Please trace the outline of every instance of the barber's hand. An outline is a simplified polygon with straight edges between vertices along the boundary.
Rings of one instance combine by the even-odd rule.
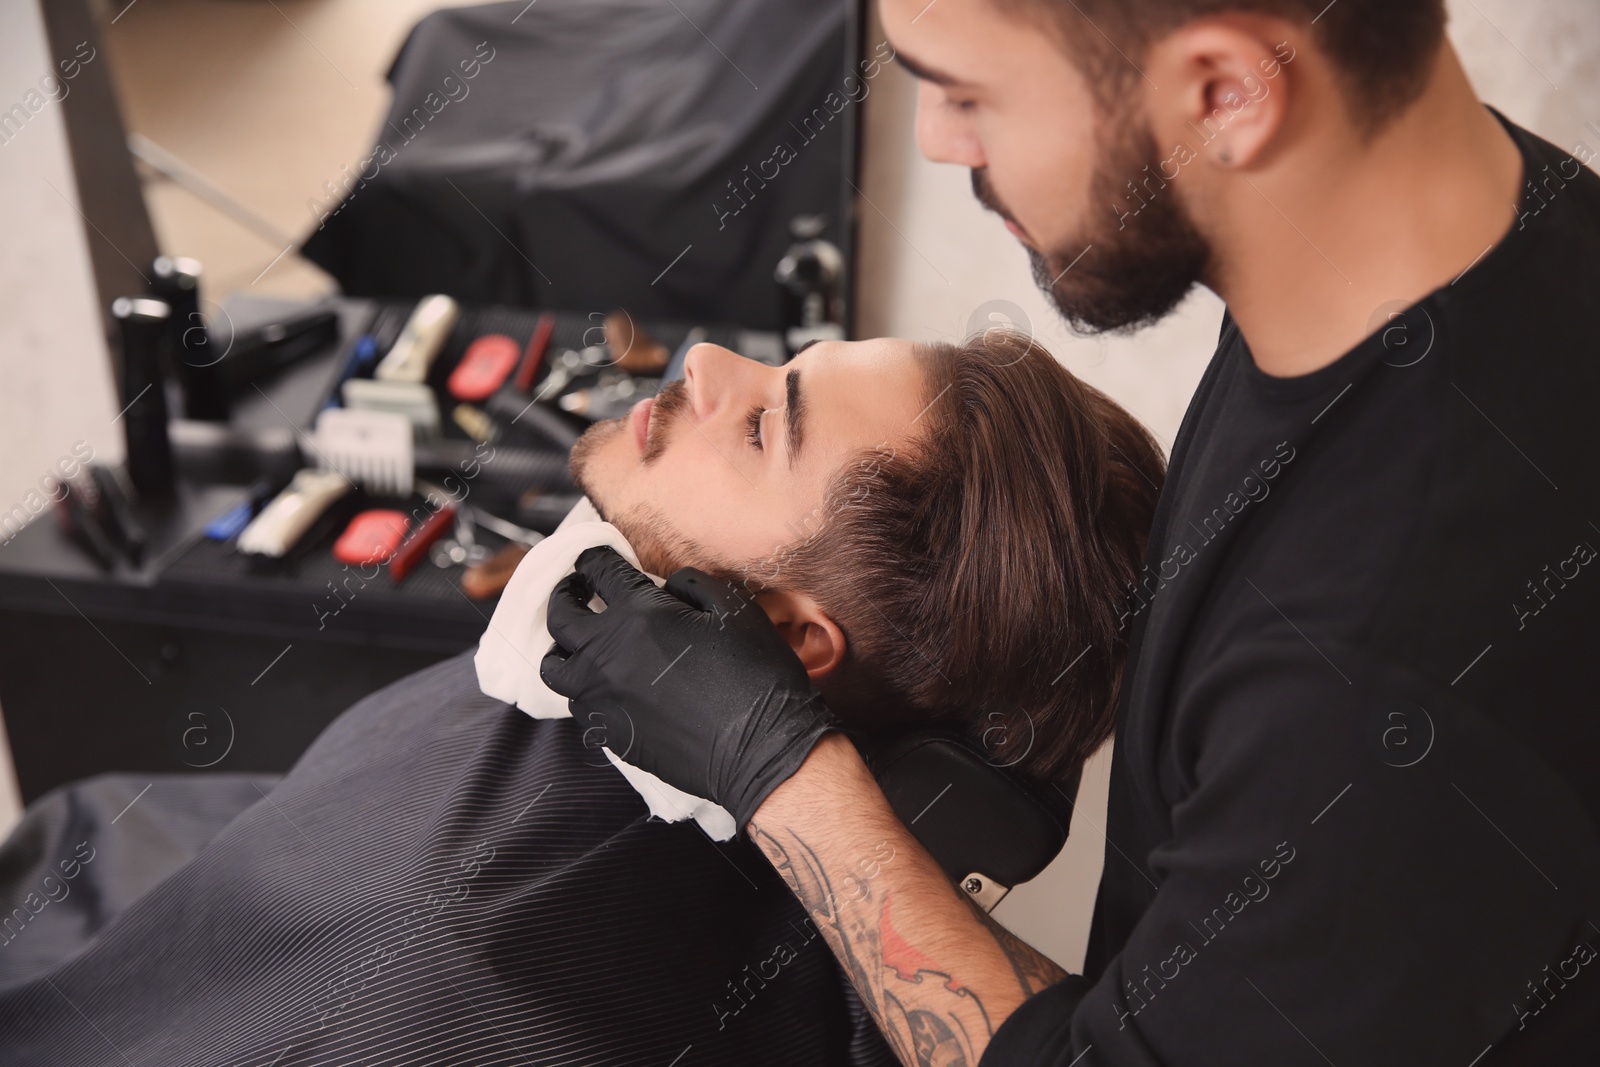
[[[551,597],[547,625],[555,643],[541,663],[540,676],[551,689],[569,698],[575,718],[604,725],[618,755],[692,794],[710,798],[729,810],[742,830],[769,793],[797,770],[817,741],[836,724],[798,658],[757,605],[724,582],[689,567],[675,572],[662,590],[608,546],[580,554],[575,573],[558,584]],[[597,614],[586,606],[597,592],[607,607]]]

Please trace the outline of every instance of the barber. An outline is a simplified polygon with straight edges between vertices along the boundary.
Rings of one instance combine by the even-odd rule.
[[[1437,1064],[1453,1066],[1595,1062],[1600,1015],[1600,654],[1600,445],[1600,186],[1583,147],[1563,152],[1480,104],[1445,36],[1443,0],[882,0],[882,22],[902,64],[919,78],[918,141],[929,158],[970,167],[979,196],[1028,248],[1064,317],[1088,332],[1139,326],[1162,317],[1198,282],[1222,296],[1229,314],[1177,439],[1143,574],[1124,606],[1128,649],[1110,788],[1106,856],[1085,975],[1067,975],[971,907],[901,825],[799,665],[760,613],[705,575],[680,571],[662,592],[612,554],[587,555],[578,581],[554,602],[545,678],[587,716],[626,706],[636,735],[629,759],[729,808],[797,893],[902,1060],[909,1064]],[[610,606],[598,615],[581,605],[592,587]]]

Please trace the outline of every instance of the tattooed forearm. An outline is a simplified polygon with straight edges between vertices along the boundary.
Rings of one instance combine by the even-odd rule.
[[[998,1026],[1028,997],[1065,976],[1060,970],[973,906],[900,822],[848,740],[832,734],[817,745],[799,772],[771,794],[748,826],[752,840],[763,850],[815,923],[896,1054],[909,1067],[976,1067]]]
[[[903,1063],[917,1066],[938,1064],[942,1067],[970,1067],[976,1063],[992,1031],[979,999],[907,944],[891,923],[887,897],[879,903],[872,879],[857,873],[848,874],[851,888],[847,894],[835,894],[831,878],[814,850],[798,835],[783,828],[772,834],[752,825],[751,834],[817,924],[869,1011]]]
[[[975,908],[899,821],[848,739],[832,734],[817,745],[799,772],[770,795],[748,827],[752,839],[766,854],[815,923],[898,1057],[909,1067],[976,1067],[998,1026],[1028,997],[1065,976],[1060,970]]]

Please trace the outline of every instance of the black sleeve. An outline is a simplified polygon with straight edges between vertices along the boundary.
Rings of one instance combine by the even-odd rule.
[[[1030,998],[1004,1023],[989,1044],[979,1066],[1048,1063],[1051,1057],[1073,1048],[1072,1020],[1078,1006],[1093,985],[1081,976],[1069,975],[1066,979]]]
[[[1282,640],[1258,640],[1209,664],[1175,697],[1147,778],[1160,790],[1135,800],[1170,815],[1171,838],[1130,859],[1154,888],[1152,902],[1097,982],[1074,977],[1028,1001],[998,1029],[981,1066],[1031,1065],[1210,1067],[1214,1065],[1479,1064],[1557,1062],[1517,1053],[1564,1042],[1600,1017],[1600,962],[1592,964],[1600,939],[1594,826],[1566,782],[1449,689],[1329,642],[1317,649],[1288,630]]]

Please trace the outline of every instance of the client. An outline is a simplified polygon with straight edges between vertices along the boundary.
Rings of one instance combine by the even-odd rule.
[[[750,593],[794,649],[834,712],[859,729],[944,718],[984,734],[997,759],[1046,780],[1070,773],[1110,732],[1123,655],[1126,613],[1164,470],[1159,448],[1130,414],[1069,373],[1028,337],[993,329],[963,345],[919,345],[896,339],[810,346],[783,368],[768,367],[707,344],[692,350],[683,378],[621,420],[592,427],[572,452],[572,473],[600,512],[630,540],[645,571],[665,576],[683,565],[698,567]],[[1082,649],[1066,666],[1039,655],[1046,648]]]
[[[133,808],[70,802],[36,804],[0,854],[0,888],[11,905],[85,840],[98,856],[42,916],[51,929],[19,927],[0,947],[0,1040],[7,1064],[241,1064],[259,1067],[354,1063],[601,1064],[893,1063],[892,1057],[795,898],[747,842],[712,843],[692,823],[660,824],[572,720],[535,720],[479,692],[469,652],[371,695],[336,720],[277,785],[236,778],[227,790],[259,796],[184,865],[119,909],[94,883],[145,836],[166,832],[165,813],[207,805],[199,791],[159,779]],[[686,378],[624,420],[592,428],[573,453],[574,474],[657,574],[688,563],[738,576],[841,712],[869,730],[912,719],[946,718],[1019,748],[998,755],[1043,777],[1066,772],[1108,734],[1122,656],[1123,591],[1134,581],[1163,467],[1158,450],[1129,416],[1023,339],[993,334],[951,347],[892,341],[817,344],[784,368],[769,368],[707,345],[692,352]],[[1072,664],[1041,660],[1041,648],[1084,648]],[[991,610],[994,589],[1005,590],[1007,611]]]

